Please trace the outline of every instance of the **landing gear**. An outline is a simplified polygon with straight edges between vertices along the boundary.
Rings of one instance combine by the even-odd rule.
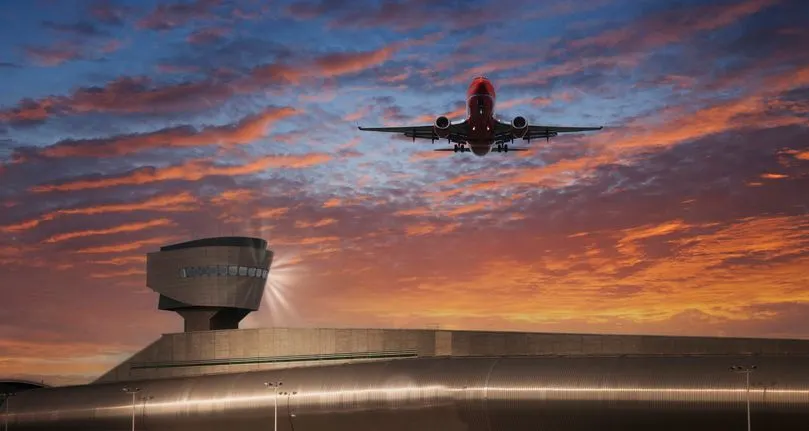
[[[506,144],[498,143],[496,149],[497,152],[508,152],[508,144]]]
[[[463,145],[455,144],[454,147],[454,152],[465,152],[466,150],[466,149]]]

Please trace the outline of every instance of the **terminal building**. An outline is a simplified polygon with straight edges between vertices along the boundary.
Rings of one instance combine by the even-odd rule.
[[[760,429],[801,429],[809,420],[809,340],[578,334],[409,329],[258,328],[238,329],[239,322],[260,305],[274,256],[265,239],[221,236],[169,245],[147,255],[147,286],[156,292],[158,309],[175,312],[184,320],[184,332],[164,335],[87,386],[26,390],[13,397],[6,418],[15,430],[66,429],[100,429],[100,423],[114,427],[128,424],[128,409],[100,417],[97,409],[125,408],[128,398],[114,400],[116,391],[134,387],[150,396],[140,398],[137,415],[133,412],[148,430],[216,429],[215,424],[235,430],[267,429],[268,415],[285,419],[275,427],[292,431],[324,429],[371,430],[383,425],[379,420],[391,420],[400,425],[383,424],[390,429],[504,430],[539,429],[575,430],[606,429],[742,429],[745,418],[745,398],[750,396]],[[283,380],[287,386],[285,406],[281,413],[270,412],[274,399],[257,390],[257,383]],[[251,398],[253,404],[233,405],[235,396]],[[200,408],[199,400],[221,400],[213,407]],[[395,387],[410,394],[404,398],[389,392]],[[17,382],[23,390],[37,387],[31,382]],[[753,378],[752,387],[739,372]],[[74,412],[58,418],[61,410]]]

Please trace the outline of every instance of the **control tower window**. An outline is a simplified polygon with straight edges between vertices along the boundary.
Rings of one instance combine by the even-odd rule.
[[[179,270],[179,276],[182,278],[206,277],[229,276],[235,276],[266,279],[269,271],[258,267],[249,267],[233,265],[209,265],[205,266],[196,266],[181,268]]]

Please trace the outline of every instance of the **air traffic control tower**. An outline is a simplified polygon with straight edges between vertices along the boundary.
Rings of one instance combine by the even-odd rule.
[[[177,312],[184,320],[184,332],[238,329],[239,322],[251,312],[259,308],[274,252],[267,249],[267,242],[263,239],[244,237],[218,237],[201,239],[161,247],[159,251],[147,254],[147,286],[159,294],[158,309]]]

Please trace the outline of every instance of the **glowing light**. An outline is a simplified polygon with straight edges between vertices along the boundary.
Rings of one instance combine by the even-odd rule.
[[[276,253],[269,271],[265,285],[261,308],[250,316],[259,327],[276,326],[281,322],[290,319],[298,318],[295,305],[291,304],[289,299],[292,289],[299,277],[303,268],[302,259],[298,254]]]

